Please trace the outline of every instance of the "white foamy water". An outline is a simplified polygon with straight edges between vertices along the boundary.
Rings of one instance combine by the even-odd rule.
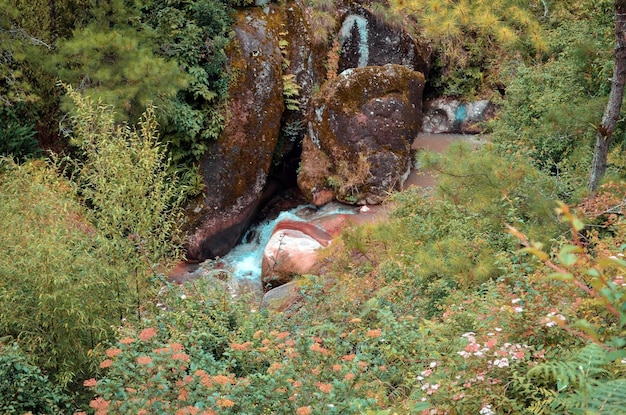
[[[278,217],[273,220],[264,222],[249,229],[244,237],[242,242],[233,248],[230,252],[220,259],[237,280],[248,279],[259,281],[261,276],[261,269],[264,249],[272,235],[275,227],[280,222],[284,220],[301,221],[310,221],[328,215],[338,213],[355,213],[354,207],[334,203],[318,209],[310,205],[302,205],[288,211],[281,212]]]

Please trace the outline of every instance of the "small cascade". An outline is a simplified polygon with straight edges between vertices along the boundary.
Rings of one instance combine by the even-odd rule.
[[[310,206],[300,206],[291,210],[282,212],[273,220],[264,222],[249,229],[246,233],[241,243],[233,248],[229,253],[220,259],[227,269],[229,269],[237,280],[246,279],[251,279],[260,280],[261,274],[261,266],[264,248],[272,235],[276,224],[283,220],[304,221],[302,217],[298,216],[298,212]]]

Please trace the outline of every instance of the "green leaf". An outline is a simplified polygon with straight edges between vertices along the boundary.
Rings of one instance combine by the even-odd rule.
[[[551,273],[548,277],[555,280],[560,281],[570,281],[574,280],[574,276],[570,273],[564,273],[559,272],[555,273]]]

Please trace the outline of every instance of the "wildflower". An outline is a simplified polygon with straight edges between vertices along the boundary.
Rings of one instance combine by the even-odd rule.
[[[342,369],[342,365],[340,364],[336,364],[332,366],[332,369],[335,371],[341,371]]]
[[[456,395],[453,398],[453,400],[457,401],[464,398],[465,396],[465,394],[464,393],[460,393]]]
[[[327,383],[317,382],[316,385],[319,390],[325,393],[329,393],[332,391],[333,387],[331,384]]]
[[[146,341],[151,339],[152,338],[157,334],[156,329],[155,329],[151,327],[145,329],[141,331],[139,335],[139,339],[142,341]]]
[[[144,365],[147,365],[151,363],[152,362],[152,358],[144,355],[145,356],[139,356],[141,357],[137,358],[137,363]]]
[[[520,313],[524,311],[525,310],[521,307],[517,306],[518,307],[514,307],[514,311]]]
[[[341,359],[345,361],[351,361],[355,359],[356,357],[357,356],[353,354],[349,354],[347,355],[343,355]]]
[[[308,348],[312,351],[319,352],[325,355],[329,355],[330,353],[330,351],[329,350],[322,347],[319,343],[316,342]]]
[[[275,337],[280,340],[281,340],[289,336],[290,334],[291,333],[287,331],[276,334]]]
[[[484,408],[483,406],[479,412],[479,414],[484,415],[495,415],[495,412],[491,409],[491,405],[485,405]]]
[[[251,342],[246,342],[242,344],[234,343],[235,342],[231,343],[230,342],[230,347],[235,350],[243,351],[248,349],[252,344]]]
[[[172,350],[175,351],[180,351],[184,350],[184,346],[182,344],[178,343],[173,343],[169,345]]]
[[[186,353],[182,353],[178,352],[180,353],[175,353],[172,355],[172,359],[174,360],[178,360],[186,362],[190,361],[190,357]]]
[[[382,333],[380,329],[371,329],[373,330],[369,330],[366,334],[368,337],[373,338],[379,337],[383,334]]]
[[[199,409],[193,406],[185,406],[184,408],[178,409],[175,413],[175,415],[195,415],[199,413]]]
[[[108,368],[112,366],[113,365],[113,361],[110,359],[106,359],[100,363],[100,368]]]
[[[497,332],[501,332],[502,330],[502,328],[498,327],[497,326],[494,330]]]
[[[511,301],[512,304],[516,304],[522,300],[518,298],[516,298],[512,300]]]
[[[271,374],[279,370],[283,367],[281,363],[277,362],[275,362],[271,364],[271,365],[267,370],[268,373]]]
[[[223,375],[217,375],[212,377],[212,380],[216,383],[220,385],[224,385],[229,384],[231,383],[231,379],[227,376]]]
[[[136,340],[131,337],[126,337],[122,339],[119,342],[126,345],[133,343]]]
[[[355,375],[354,373],[347,373],[344,377],[345,380],[349,381],[353,379],[354,379]]]
[[[430,368],[434,368],[439,364],[435,361],[434,361],[430,363],[429,366]]]
[[[235,403],[231,400],[227,399],[221,399],[217,400],[217,405],[221,407],[233,407]]]
[[[116,356],[122,353],[122,350],[118,348],[110,348],[112,349],[108,349],[106,352],[107,357],[111,358]]]
[[[83,383],[84,386],[87,387],[92,387],[96,386],[97,382],[94,378],[90,378],[92,379],[85,380]]]
[[[350,323],[357,323],[361,322],[361,319],[359,318],[354,318],[350,320]]]
[[[497,359],[493,362],[494,366],[501,367],[499,368],[507,367],[509,366],[509,362],[507,358],[503,358],[501,359]]]
[[[106,413],[107,410],[110,404],[110,402],[101,397],[98,397],[90,402],[89,406],[97,411],[97,413]]]
[[[308,406],[304,407],[300,407],[296,410],[296,414],[299,415],[310,415],[312,412],[311,408]]]

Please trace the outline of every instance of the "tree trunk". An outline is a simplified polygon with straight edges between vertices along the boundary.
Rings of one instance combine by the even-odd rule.
[[[610,142],[620,114],[624,92],[624,87],[626,80],[626,0],[615,0],[615,37],[616,39],[613,75],[611,81],[611,89],[608,103],[603,115],[602,120],[597,132],[592,165],[589,179],[588,188],[592,191],[596,190],[600,182],[606,171],[607,165],[607,159]]]

